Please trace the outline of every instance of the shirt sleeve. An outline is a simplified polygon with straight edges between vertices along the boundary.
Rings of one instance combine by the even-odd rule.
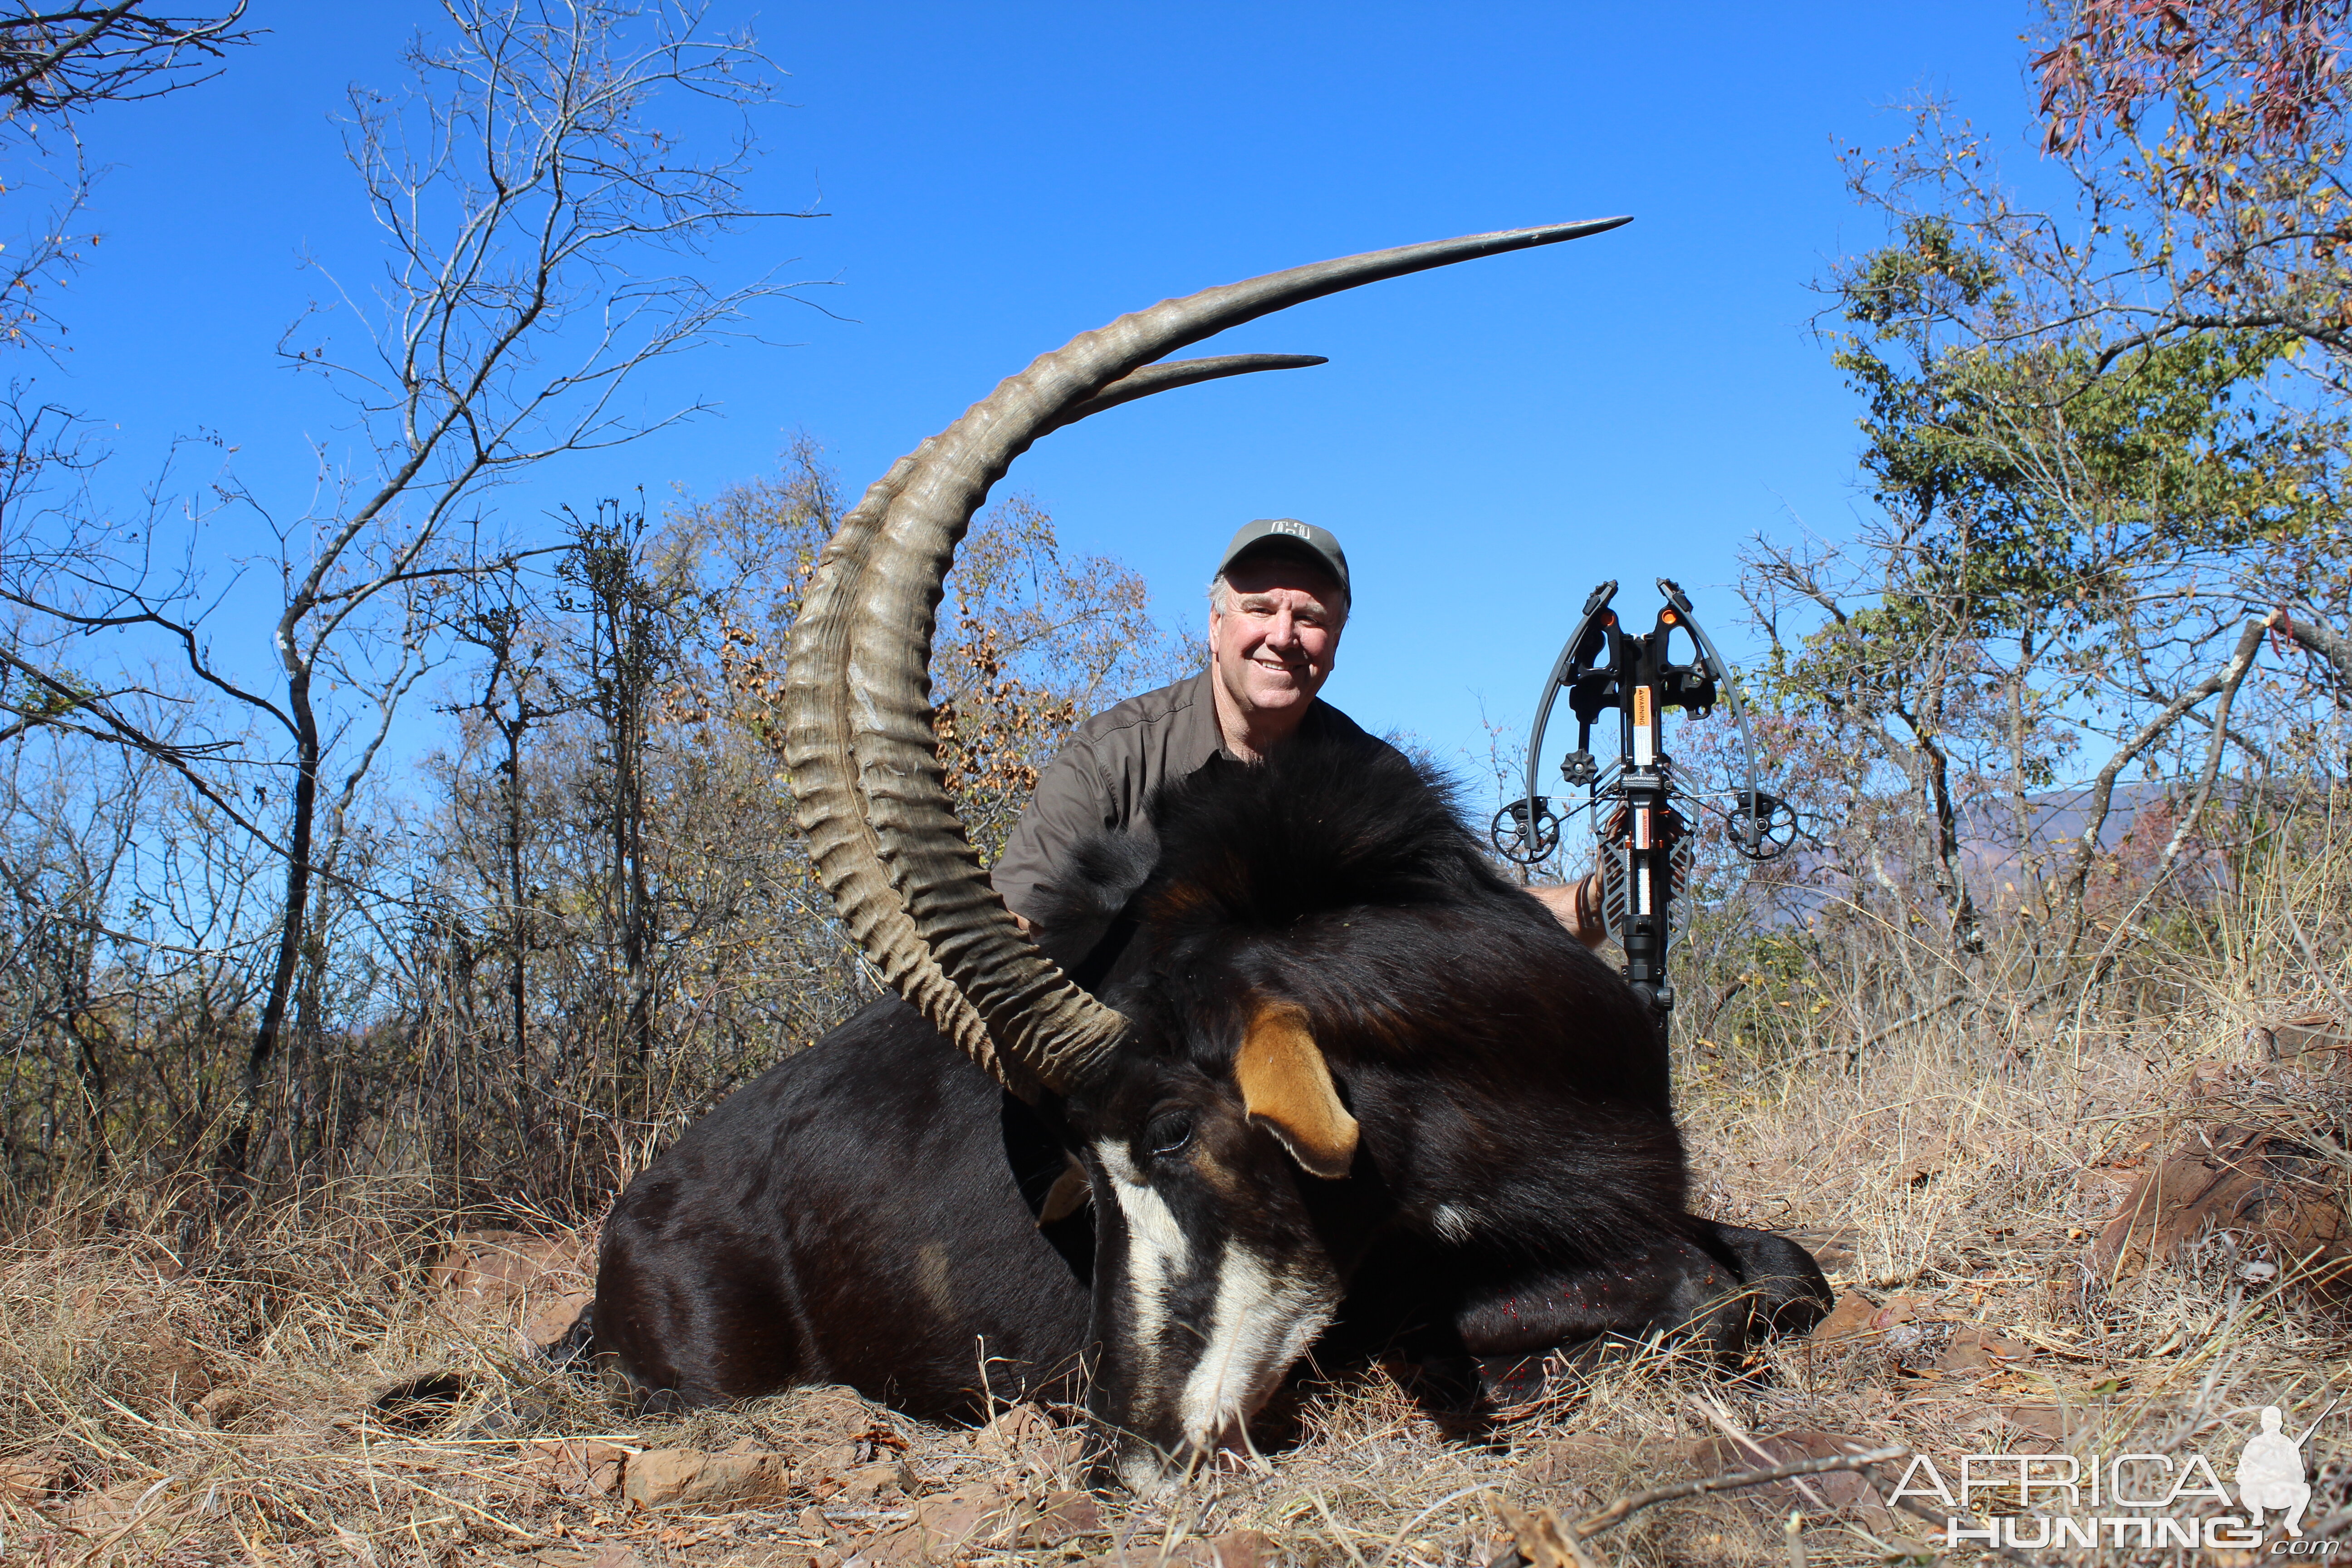
[[[1036,923],[1048,907],[1057,868],[1067,864],[1075,847],[1088,836],[1118,826],[1092,744],[1082,740],[1066,746],[1046,768],[991,876],[996,890],[1014,913]]]

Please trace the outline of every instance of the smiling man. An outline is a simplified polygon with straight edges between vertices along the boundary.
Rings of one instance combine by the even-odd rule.
[[[1346,554],[1332,532],[1295,519],[1266,519],[1246,523],[1229,542],[1210,588],[1209,666],[1202,674],[1129,700],[1084,722],[1040,777],[1033,797],[992,873],[994,886],[1026,930],[1055,902],[1055,876],[1085,837],[1106,829],[1152,838],[1146,803],[1160,785],[1188,776],[1219,757],[1250,763],[1299,734],[1371,752],[1391,749],[1318,696],[1331,672],[1351,599]],[[1575,886],[1528,889],[1589,946],[1604,940],[1597,875]]]
[[[1212,582],[1208,668],[1200,675],[1130,699],[1084,722],[1048,766],[992,875],[999,892],[1025,925],[1051,904],[1056,871],[1084,837],[1107,829],[1151,837],[1145,803],[1160,785],[1188,776],[1217,757],[1253,763],[1297,735],[1307,734],[1369,752],[1390,749],[1317,695],[1331,672],[1350,602],[1346,555],[1331,532],[1292,518],[1248,522],[1230,541]]]

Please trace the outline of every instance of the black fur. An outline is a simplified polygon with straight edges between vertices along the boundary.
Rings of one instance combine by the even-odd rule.
[[[1442,783],[1401,757],[1297,742],[1263,765],[1213,764],[1153,803],[1160,852],[1146,879],[1132,844],[1090,847],[1070,904],[1049,922],[1048,949],[1131,1021],[1134,1036],[1103,1080],[1034,1112],[1008,1100],[899,1003],[879,1003],[720,1106],[629,1186],[606,1229],[595,1321],[598,1351],[646,1397],[696,1403],[838,1380],[922,1415],[978,1415],[983,1379],[995,1395],[1062,1391],[1093,1346],[1095,1413],[1134,1442],[1173,1456],[1180,1351],[1136,1345],[1138,1303],[1160,1302],[1188,1343],[1208,1335],[1220,1298],[1198,1262],[1244,1251],[1348,1296],[1326,1344],[1334,1355],[1389,1347],[1508,1369],[1559,1345],[1671,1331],[1729,1355],[1771,1327],[1801,1327],[1827,1307],[1826,1284],[1801,1248],[1690,1215],[1663,1040],[1631,988],[1485,860]],[[1307,1176],[1244,1113],[1232,1060],[1252,1016],[1276,1004],[1301,1008],[1362,1137],[1348,1180]],[[1108,1183],[1124,1179],[1174,1217],[1193,1273],[1139,1256]],[[1072,1155],[1093,1175],[1096,1219],[1038,1228],[1037,1206]]]

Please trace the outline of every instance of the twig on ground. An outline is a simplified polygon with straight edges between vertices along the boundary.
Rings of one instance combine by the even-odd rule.
[[[1561,1558],[1579,1568],[1604,1568],[1584,1542],[1618,1525],[1635,1513],[1658,1503],[1832,1472],[1864,1470],[1869,1466],[1907,1457],[1909,1449],[1897,1446],[1872,1449],[1854,1454],[1801,1460],[1766,1468],[1699,1478],[1631,1494],[1572,1525],[1563,1525],[1553,1509],[1519,1510],[1490,1493],[1486,1500],[1515,1537],[1514,1546],[1492,1561],[1488,1568],[1556,1568]]]
[[[1896,1445],[1847,1455],[1803,1460],[1755,1470],[1733,1472],[1675,1483],[1623,1497],[1574,1526],[1577,1536],[1585,1539],[1616,1526],[1636,1512],[1661,1502],[1726,1490],[1740,1489],[1807,1476],[1865,1469],[1868,1466],[1908,1457],[1909,1449]]]
[[[1704,1398],[1694,1397],[1689,1404],[1730,1438],[1737,1451],[1742,1452],[1751,1460],[1770,1464],[1776,1457],[1741,1427],[1720,1401],[1710,1394]],[[1791,1485],[1807,1504],[1819,1513],[1833,1511],[1822,1495],[1801,1479],[1792,1479]]]

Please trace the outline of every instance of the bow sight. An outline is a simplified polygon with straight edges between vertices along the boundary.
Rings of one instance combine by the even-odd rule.
[[[1678,706],[1692,718],[1706,717],[1721,696],[1738,725],[1746,788],[1731,792],[1727,824],[1735,848],[1749,860],[1767,861],[1785,852],[1794,841],[1795,817],[1787,804],[1758,787],[1755,752],[1747,716],[1732,675],[1676,583],[1661,577],[1656,584],[1667,601],[1649,633],[1628,633],[1610,605],[1619,584],[1612,579],[1593,590],[1543,689],[1528,749],[1526,795],[1498,811],[1489,833],[1498,853],[1528,866],[1557,851],[1565,817],[1590,807],[1594,813],[1606,921],[1625,952],[1624,975],[1664,1018],[1675,1002],[1664,966],[1674,932],[1671,909],[1692,865],[1695,846],[1689,824],[1676,806],[1676,771],[1661,745],[1664,711]],[[1587,800],[1559,814],[1538,790],[1538,770],[1551,709],[1563,690],[1579,723],[1578,743],[1559,765],[1566,784],[1586,789]],[[1592,725],[1612,710],[1619,716],[1618,757],[1601,765],[1591,752]],[[1668,639],[1679,629],[1695,644],[1690,663],[1673,664]]]

